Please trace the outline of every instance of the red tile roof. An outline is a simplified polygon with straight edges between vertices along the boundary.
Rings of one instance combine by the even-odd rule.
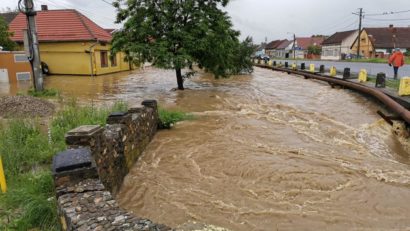
[[[298,37],[300,38],[296,38],[296,41],[297,47],[301,48],[303,50],[307,50],[309,46],[313,45],[317,46],[321,46],[322,42],[323,44],[324,38],[322,37]]]
[[[67,9],[63,10],[56,10],[38,11],[36,17],[36,21],[38,36],[40,42],[53,41],[51,42],[68,41],[90,41],[98,39],[99,41],[110,42],[112,38],[111,34],[106,31],[88,18],[75,10]],[[11,39],[18,42],[23,42],[23,29],[26,29],[26,16],[20,12],[9,25],[9,30],[15,33]]]

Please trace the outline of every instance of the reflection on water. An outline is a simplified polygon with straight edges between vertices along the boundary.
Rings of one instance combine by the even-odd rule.
[[[374,113],[380,108],[370,99],[347,90],[330,88],[327,84],[258,68],[250,76],[235,76],[230,79],[214,80],[210,75],[200,74],[186,82],[187,91],[170,91],[176,84],[174,72],[154,69],[149,69],[128,74],[99,77],[93,79],[81,77],[47,77],[46,86],[61,89],[65,96],[75,96],[82,100],[109,101],[120,99],[135,103],[147,98],[157,98],[162,105],[195,113],[197,120],[181,122],[173,129],[159,132],[126,178],[118,198],[120,205],[140,216],[175,227],[190,221],[212,224],[236,230],[404,230],[410,226],[410,158],[386,124]]]
[[[0,83],[0,96],[15,95],[16,95],[19,93],[23,93],[25,92],[32,87],[32,82],[30,81],[20,81],[17,83],[12,84],[4,83]]]

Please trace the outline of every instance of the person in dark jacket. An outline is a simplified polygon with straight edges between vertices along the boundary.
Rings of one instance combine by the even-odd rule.
[[[389,66],[393,66],[394,72],[394,79],[397,79],[398,75],[398,69],[404,65],[404,56],[402,52],[401,52],[399,48],[396,48],[394,53],[393,54],[389,59]]]

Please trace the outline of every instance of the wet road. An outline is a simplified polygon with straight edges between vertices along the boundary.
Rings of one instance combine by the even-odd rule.
[[[397,138],[375,112],[381,108],[371,100],[348,90],[333,89],[326,84],[264,69],[257,68],[251,76],[235,76],[230,79],[215,80],[207,74],[199,74],[186,83],[187,91],[170,91],[176,84],[174,72],[149,68],[144,71],[100,77],[93,79],[82,77],[53,77],[46,80],[46,86],[61,89],[64,97],[74,96],[85,102],[110,102],[121,99],[133,104],[148,98],[157,98],[163,107],[174,108],[193,113],[197,119],[177,124],[173,129],[159,132],[126,178],[117,199],[122,207],[140,216],[175,227],[190,221],[211,224],[239,231],[260,230],[405,230],[410,228],[410,156],[403,146],[405,142]]]
[[[317,69],[320,65],[324,65],[328,70],[331,66],[335,66],[337,70],[343,72],[344,68],[349,67],[352,73],[358,73],[362,69],[366,69],[369,75],[377,76],[377,73],[384,72],[389,77],[393,77],[394,73],[393,72],[393,68],[389,66],[385,63],[362,63],[334,61],[321,61],[311,60],[313,61],[307,60],[303,61],[301,60],[297,60],[297,64],[299,65],[304,62],[306,64],[306,68],[308,68],[310,64],[314,63]],[[399,69],[399,77],[410,76],[410,65],[405,65]],[[275,60],[278,62],[283,62],[281,63],[288,62],[290,64],[294,62],[293,60]]]

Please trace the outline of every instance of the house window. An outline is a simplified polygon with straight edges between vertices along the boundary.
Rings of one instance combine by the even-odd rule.
[[[15,54],[14,56],[14,60],[16,63],[19,62],[28,62],[28,59],[26,55],[24,54]]]
[[[16,75],[17,80],[20,81],[25,81],[30,80],[31,76],[31,73],[29,72],[17,72]]]
[[[115,54],[111,55],[110,58],[111,66],[113,67],[117,66],[117,55]]]
[[[107,51],[100,51],[101,65],[101,67],[108,67],[108,58]]]

